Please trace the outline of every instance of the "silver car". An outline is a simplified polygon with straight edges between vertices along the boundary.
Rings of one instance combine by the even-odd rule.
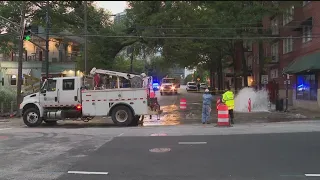
[[[200,83],[200,89],[207,89],[209,87],[204,83]]]
[[[187,85],[186,90],[189,91],[197,91],[197,84],[194,82],[188,82]]]

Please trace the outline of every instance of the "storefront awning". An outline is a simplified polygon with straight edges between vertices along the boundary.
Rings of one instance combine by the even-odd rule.
[[[311,71],[320,71],[320,52],[315,53],[311,54],[298,58],[291,63],[284,69],[284,73],[287,74],[294,74],[306,72]]]
[[[18,69],[7,69],[6,72],[6,74],[11,75],[18,75]],[[31,71],[31,69],[22,69],[22,74],[29,75],[30,75]]]

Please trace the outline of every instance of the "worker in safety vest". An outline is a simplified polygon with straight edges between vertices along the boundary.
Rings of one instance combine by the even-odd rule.
[[[206,124],[205,123],[209,124],[209,121],[208,121],[210,117],[211,111],[211,103],[213,99],[213,96],[210,94],[209,89],[206,89],[204,95],[203,93],[203,98],[202,115],[202,124]]]
[[[234,94],[231,90],[229,85],[227,88],[227,91],[223,94],[222,101],[222,102],[226,104],[227,107],[228,105],[229,117],[229,118],[231,122],[231,124],[234,124],[234,120],[233,122],[234,116],[233,112],[234,106]]]

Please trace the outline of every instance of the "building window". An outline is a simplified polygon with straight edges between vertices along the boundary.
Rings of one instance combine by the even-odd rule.
[[[271,20],[271,27],[272,35],[276,35],[279,34],[278,18],[275,18]]]
[[[285,25],[292,21],[293,20],[294,10],[294,6],[290,6],[292,7],[287,8],[284,13],[283,16],[283,25]]]
[[[243,48],[244,46],[245,50],[250,51],[252,51],[252,42],[250,41],[244,41],[243,44]]]
[[[312,26],[303,26],[303,40],[302,38],[303,42],[304,43],[312,40]]]
[[[17,76],[15,75],[10,75],[10,84],[13,85],[17,85]]]
[[[278,42],[273,44],[272,43],[271,50],[271,54],[272,58],[271,62],[278,62],[279,60],[279,43]]]
[[[303,1],[303,6],[305,6],[312,1]]]
[[[317,92],[318,86],[317,81],[316,74],[309,74],[307,75],[297,75],[296,99],[305,100],[317,100]]]
[[[285,54],[291,52],[293,49],[293,41],[292,36],[288,36],[290,37],[283,39],[283,54]]]
[[[63,82],[63,90],[74,90],[75,86],[75,82],[74,79],[64,79]]]
[[[273,69],[270,71],[270,75],[271,79],[278,78],[278,69]]]

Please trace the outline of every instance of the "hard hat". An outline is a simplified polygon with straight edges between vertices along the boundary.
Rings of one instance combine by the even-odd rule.
[[[205,92],[209,92],[209,89],[205,89]]]
[[[146,77],[146,74],[144,73],[141,74],[142,77]]]

